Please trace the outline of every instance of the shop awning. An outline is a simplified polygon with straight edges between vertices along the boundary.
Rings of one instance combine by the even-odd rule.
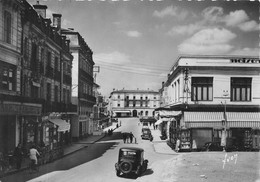
[[[177,116],[181,114],[181,111],[175,111],[161,110],[160,112],[159,110],[159,115],[162,117],[170,117]]]
[[[208,127],[219,128],[223,127],[222,119],[223,121],[224,119],[224,113],[222,112],[184,112],[184,118],[185,126],[188,128],[196,128],[200,127],[204,128]],[[228,112],[226,113],[227,117],[227,127],[230,128],[260,128],[260,113],[256,112]]]
[[[156,125],[158,125],[162,123],[163,121],[160,119],[156,121],[155,124]]]
[[[166,121],[171,121],[173,119],[171,118],[162,118],[158,120],[155,122],[155,125],[158,125],[164,122],[164,121],[168,122]]]
[[[66,120],[58,119],[50,119],[48,120],[58,126],[58,132],[64,132],[70,130],[70,124],[65,121]]]

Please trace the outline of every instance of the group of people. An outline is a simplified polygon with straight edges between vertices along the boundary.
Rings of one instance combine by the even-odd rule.
[[[124,132],[126,133],[123,133],[123,142],[126,143],[133,143],[133,139],[135,138],[132,132],[128,133]]]
[[[14,152],[13,157],[14,155],[14,160],[16,164],[16,169],[18,169],[18,171],[21,167],[22,162],[24,154],[24,150],[22,148],[20,142],[15,149]],[[29,151],[29,157],[31,161],[31,166],[33,170],[36,170],[36,167],[38,163],[38,158],[40,155],[40,154],[36,148],[35,144],[34,146],[33,144]]]

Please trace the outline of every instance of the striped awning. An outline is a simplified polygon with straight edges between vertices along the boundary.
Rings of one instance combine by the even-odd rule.
[[[219,128],[223,127],[222,119],[223,121],[224,119],[224,113],[222,112],[184,112],[184,118],[185,126],[188,128]],[[227,127],[230,128],[260,128],[260,113],[256,112],[228,112],[226,113],[227,117]]]

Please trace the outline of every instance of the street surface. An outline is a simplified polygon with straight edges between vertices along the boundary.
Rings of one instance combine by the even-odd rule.
[[[39,173],[31,174],[26,171],[21,172],[3,179],[2,182],[21,182],[25,181],[36,182],[76,182],[80,181],[89,182],[122,182],[126,181],[149,182],[199,182],[203,181],[216,182],[232,182],[236,181],[249,182],[259,182],[259,167],[260,161],[259,152],[198,152],[174,154],[168,154],[156,149],[164,143],[157,144],[155,140],[154,143],[147,140],[141,140],[141,123],[139,126],[137,118],[120,118],[122,126],[115,130],[112,136],[108,136],[94,144],[89,144],[88,147],[74,153],[52,163],[42,166]],[[114,166],[117,160],[119,147],[127,146],[142,147],[145,151],[145,159],[149,159],[148,169],[141,177],[137,178],[133,176],[125,177],[116,177]],[[129,144],[124,144],[121,136],[121,132],[132,132],[137,139],[137,143]]]

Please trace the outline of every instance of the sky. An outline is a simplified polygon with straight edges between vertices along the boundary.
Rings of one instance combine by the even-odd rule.
[[[151,90],[158,91],[161,87],[163,81],[166,81],[167,75],[179,56],[184,55],[230,55],[253,56],[259,57],[259,1],[205,1],[149,0],[39,0],[40,4],[48,5],[47,13],[47,17],[51,18],[53,13],[58,13],[62,14],[62,28],[71,28],[80,33],[93,52],[93,60],[96,66],[100,66],[100,72],[96,73],[96,82],[100,87],[99,92],[107,98],[113,90],[128,89]],[[26,0],[32,4],[36,4],[36,0]]]

